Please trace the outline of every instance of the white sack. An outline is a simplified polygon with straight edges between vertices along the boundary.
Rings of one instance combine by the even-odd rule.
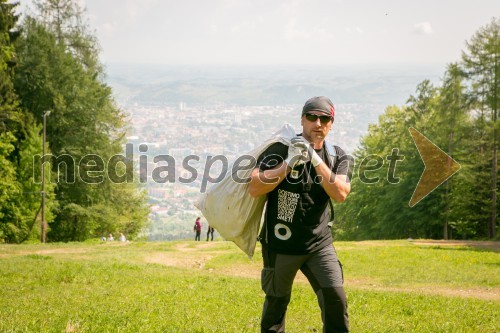
[[[254,199],[249,193],[249,182],[242,183],[235,182],[232,175],[237,172],[237,179],[246,179],[250,177],[253,169],[245,170],[241,166],[238,171],[230,167],[223,180],[212,185],[206,192],[201,194],[195,205],[201,212],[209,224],[217,230],[222,237],[233,242],[251,258],[253,256],[257,239],[260,229],[260,223],[266,200],[266,194]],[[289,124],[285,124],[280,130],[276,132],[268,139],[263,143],[245,155],[252,156],[256,159],[273,143],[280,142],[289,145],[291,140],[297,134]]]

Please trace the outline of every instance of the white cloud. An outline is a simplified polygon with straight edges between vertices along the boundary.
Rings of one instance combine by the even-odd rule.
[[[414,24],[414,27],[413,32],[417,34],[426,35],[434,34],[433,33],[433,29],[431,23],[427,21],[423,22],[421,22]]]

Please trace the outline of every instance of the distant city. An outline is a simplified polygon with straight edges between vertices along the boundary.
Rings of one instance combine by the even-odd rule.
[[[341,70],[340,79],[335,77],[334,69],[330,69],[329,75],[317,75],[314,69],[291,69],[289,74],[283,69],[266,71],[261,68],[253,74],[234,68],[213,69],[179,68],[159,68],[120,65],[108,68],[109,76],[107,80],[112,87],[120,107],[129,115],[131,126],[127,142],[134,144],[134,157],[147,156],[148,181],[144,185],[151,202],[151,223],[143,236],[151,240],[168,240],[194,237],[192,229],[196,217],[200,214],[193,205],[200,193],[206,160],[209,156],[224,155],[230,163],[262,142],[287,122],[299,133],[301,108],[306,99],[315,95],[328,95],[336,104],[336,118],[327,142],[341,146],[347,153],[352,153],[359,143],[360,137],[366,133],[369,124],[376,122],[388,105],[402,105],[415,90],[418,83],[425,79],[438,82],[439,74],[435,67],[428,67],[427,74],[417,69],[384,71],[376,68],[361,73],[356,69],[350,80],[346,69]],[[175,182],[154,183],[150,172],[166,163],[154,163],[154,156],[169,155],[175,159]],[[191,160],[188,165],[198,171],[196,179],[188,184],[177,181],[179,177],[189,178],[193,176],[183,166],[182,161],[191,154],[200,157],[199,161]],[[221,164],[214,164],[210,171],[213,178],[220,174]],[[147,144],[147,151],[138,152],[141,144]],[[203,229],[207,231],[207,222],[202,219]],[[302,80],[296,73],[303,73]],[[359,102],[353,102],[358,94]]]

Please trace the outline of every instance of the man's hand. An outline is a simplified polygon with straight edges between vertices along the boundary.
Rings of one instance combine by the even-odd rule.
[[[307,160],[310,160],[313,166],[316,167],[323,162],[322,158],[318,155],[312,146],[306,140],[301,137],[297,137],[292,139],[292,144],[296,147],[300,149],[304,152],[307,152]]]
[[[301,137],[296,137],[292,139],[288,149],[288,155],[285,161],[289,167],[293,169],[295,167],[304,164],[309,161],[309,156],[311,156],[307,153],[307,149],[305,143]]]

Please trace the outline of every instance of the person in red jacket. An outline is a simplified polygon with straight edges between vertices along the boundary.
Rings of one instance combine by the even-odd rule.
[[[193,230],[194,230],[196,234],[195,235],[195,241],[200,241],[200,238],[202,226],[200,221],[200,217],[197,217]]]

